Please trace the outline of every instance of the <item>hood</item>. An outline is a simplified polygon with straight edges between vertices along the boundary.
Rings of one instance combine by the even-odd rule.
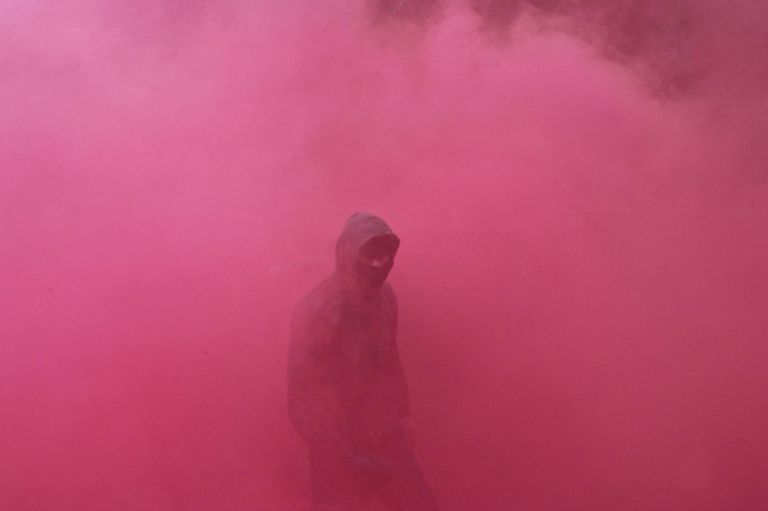
[[[399,246],[399,239],[392,231],[385,221],[371,213],[357,212],[348,219],[336,244],[336,270],[342,273],[354,273],[354,263],[360,249],[365,243],[378,236],[392,236]]]

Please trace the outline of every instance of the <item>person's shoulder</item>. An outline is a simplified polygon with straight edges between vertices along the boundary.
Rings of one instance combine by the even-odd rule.
[[[392,311],[396,316],[398,307],[397,300],[395,292],[393,288],[389,283],[385,283],[380,290],[382,302],[388,311]]]
[[[294,309],[294,317],[300,318],[304,321],[315,321],[321,319],[332,324],[336,323],[340,320],[341,304],[341,300],[337,282],[333,274],[321,282],[299,300]]]
[[[380,292],[382,296],[385,300],[396,301],[396,294],[393,287],[389,283],[385,282],[382,286]]]

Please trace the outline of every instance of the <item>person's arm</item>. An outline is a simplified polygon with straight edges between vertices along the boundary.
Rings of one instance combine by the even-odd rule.
[[[305,317],[300,311],[291,320],[291,343],[288,370],[288,405],[290,417],[300,435],[310,448],[342,452],[348,448],[341,435],[339,417],[340,412],[337,391],[333,385],[330,367],[332,363],[334,338],[337,330],[333,318],[327,315],[319,314],[314,317]]]
[[[397,410],[402,421],[407,421],[411,416],[410,406],[409,389],[401,363],[397,338],[398,310],[396,296],[390,287],[387,287],[385,295],[388,319],[392,328],[393,335],[392,336],[388,363],[393,390],[396,401]]]
[[[409,389],[401,363],[396,338],[392,350],[393,355],[392,366],[395,393],[396,397],[398,410],[401,420],[410,418],[411,413],[410,404]]]
[[[338,328],[338,322],[332,313],[308,319],[296,317],[292,319],[291,347],[289,356],[288,377],[288,405],[290,417],[300,435],[312,450],[324,452],[326,456],[330,456],[344,461],[366,476],[376,480],[388,476],[390,472],[388,467],[373,457],[354,451],[342,435],[340,429],[340,405],[338,395],[332,381],[332,367],[335,355],[333,347]]]

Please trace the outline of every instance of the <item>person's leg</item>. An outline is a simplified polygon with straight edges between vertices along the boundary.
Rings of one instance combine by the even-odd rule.
[[[365,488],[361,487],[359,479],[349,465],[336,456],[326,453],[310,453],[311,475],[312,511],[359,511],[371,497],[366,494]]]
[[[391,477],[376,491],[376,498],[392,511],[438,511],[436,500],[424,477],[418,462],[405,437],[398,435],[384,443],[379,451],[379,455],[383,462],[391,468],[392,472]]]

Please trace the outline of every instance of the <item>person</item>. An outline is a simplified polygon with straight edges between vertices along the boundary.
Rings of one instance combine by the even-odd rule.
[[[386,280],[393,266],[400,240],[383,220],[369,213],[357,213],[349,218],[337,242],[335,271],[297,303],[292,316],[288,369],[288,408],[291,421],[309,449],[313,511],[358,511],[375,499],[391,511],[437,511],[435,499],[425,480],[412,448],[409,421],[410,414],[408,388],[401,365],[396,341],[397,305],[395,293]]]

